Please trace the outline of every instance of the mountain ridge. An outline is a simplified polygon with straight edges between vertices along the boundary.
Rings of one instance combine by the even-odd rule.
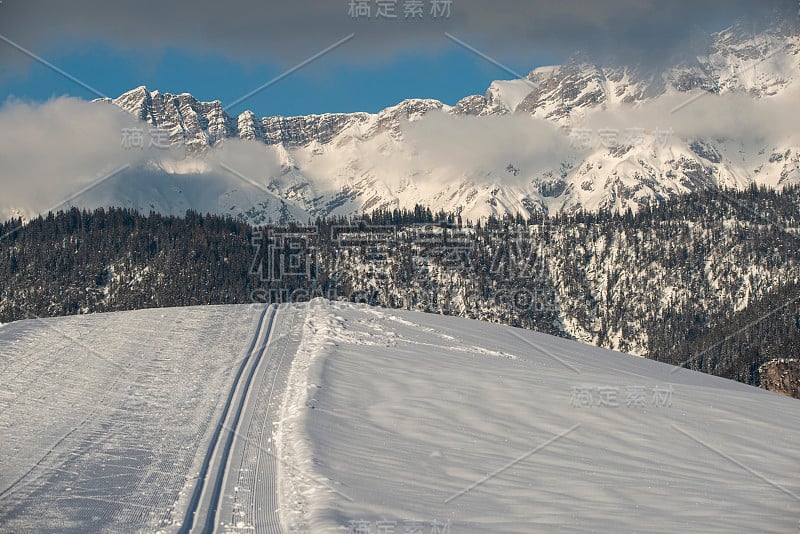
[[[800,87],[800,40],[794,26],[777,23],[752,36],[735,26],[713,35],[706,55],[698,56],[693,64],[684,61],[655,74],[639,66],[596,65],[578,54],[562,65],[534,68],[525,79],[493,81],[484,95],[468,95],[451,106],[434,99],[408,99],[375,113],[360,112],[258,117],[251,110],[229,116],[221,101],[201,102],[188,93],[163,93],[140,86],[114,99],[98,99],[117,106],[152,127],[167,130],[170,144],[183,146],[195,157],[234,140],[261,144],[270,163],[259,166],[250,178],[308,217],[361,213],[377,208],[411,207],[419,202],[476,219],[492,215],[638,209],[643,205],[706,187],[746,187],[753,183],[773,187],[800,182],[800,158],[793,138],[780,134],[745,144],[736,131],[696,136],[692,130],[673,132],[670,123],[681,125],[719,104],[719,97],[743,99],[754,104],[765,102],[788,108]],[[251,223],[278,218],[273,201],[270,210],[232,205],[228,207]],[[646,126],[639,116],[650,118],[650,128]]]
[[[320,120],[331,118],[348,118],[366,121],[371,117],[384,118],[404,113],[415,118],[433,109],[440,109],[455,114],[480,115],[537,111],[535,95],[540,88],[545,89],[548,81],[558,80],[559,75],[571,83],[558,94],[565,107],[576,108],[583,104],[614,100],[612,103],[631,103],[663,94],[670,88],[684,93],[699,88],[711,93],[739,90],[754,92],[754,80],[746,80],[738,86],[727,76],[718,60],[729,58],[767,60],[776,50],[775,41],[783,41],[787,52],[796,55],[800,52],[796,27],[781,19],[751,38],[746,38],[742,22],[711,35],[712,41],[708,48],[708,54],[695,57],[695,65],[679,63],[658,73],[648,72],[639,65],[610,64],[604,65],[593,62],[585,53],[579,52],[568,58],[564,64],[533,68],[525,78],[514,80],[494,80],[483,95],[466,95],[451,106],[433,98],[408,98],[374,113],[361,111],[316,113],[299,115],[274,115],[257,118],[254,112],[248,109],[237,115],[230,115],[219,99],[202,102],[188,92],[176,94],[148,90],[146,85],[141,85],[113,99],[101,98],[94,102],[110,102],[148,122],[158,120],[151,106],[154,98],[161,101],[177,99],[181,103],[209,109],[210,119],[222,114],[222,121],[208,121],[209,128],[215,132],[222,123],[228,126],[246,124],[231,130],[246,133],[240,138],[250,139],[248,126],[256,122],[269,123],[273,121]],[[570,102],[564,98],[569,92],[576,93],[575,82],[584,82],[584,87],[593,78],[609,81],[618,81],[627,77],[633,80],[634,90],[625,94],[620,87],[613,93],[602,86],[603,97],[595,100],[585,95]],[[500,85],[510,83],[531,87],[526,94],[511,105],[503,97]],[[485,100],[485,107],[477,109],[469,105],[479,99]],[[574,74],[588,74],[590,79],[575,80]],[[267,137],[263,140],[268,144],[283,142]],[[754,96],[772,96],[774,92],[766,91]],[[783,79],[772,80],[779,88]],[[766,46],[767,52],[759,51]]]

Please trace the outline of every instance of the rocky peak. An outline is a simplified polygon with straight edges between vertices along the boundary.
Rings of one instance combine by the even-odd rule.
[[[201,102],[188,93],[176,95],[149,90],[142,85],[110,101],[151,125],[169,130],[171,142],[184,143],[202,149],[229,137],[260,141],[268,145],[282,144],[288,148],[308,146],[312,143],[328,144],[347,129],[355,128],[351,136],[363,138],[386,132],[399,139],[402,121],[413,121],[434,110],[457,115],[480,116],[525,113],[565,126],[575,109],[606,108],[640,103],[672,91],[681,93],[702,90],[713,93],[744,92],[757,98],[775,95],[794,81],[800,68],[800,42],[796,20],[774,20],[761,34],[748,33],[745,22],[710,36],[707,55],[689,59],[668,68],[656,71],[639,66],[617,65],[596,65],[585,52],[574,55],[562,65],[536,68],[523,80],[498,81],[493,83],[484,95],[467,96],[451,107],[433,99],[409,99],[376,113],[341,113],[288,117],[258,117],[250,110],[232,118],[227,114],[219,101]]]

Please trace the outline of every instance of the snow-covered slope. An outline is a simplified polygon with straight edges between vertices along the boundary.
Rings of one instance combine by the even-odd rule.
[[[404,532],[675,532],[794,532],[798,525],[800,406],[795,400],[728,381],[536,333],[467,320],[351,305],[316,302],[279,309],[235,426],[217,425],[228,391],[243,391],[234,378],[264,317],[263,307],[231,306],[164,309],[16,322],[0,327],[0,532],[173,532],[180,528],[216,429],[233,440],[221,487],[218,532],[274,532],[267,519],[278,516],[285,532]]]
[[[153,126],[167,130],[170,142],[200,153],[231,139],[252,142],[266,163],[247,176],[267,187],[257,198],[276,196],[306,215],[352,214],[377,208],[412,207],[416,202],[475,218],[495,214],[606,208],[623,210],[703,187],[745,187],[753,183],[777,187],[800,181],[797,132],[779,119],[791,122],[800,94],[800,38],[795,24],[780,20],[754,36],[741,24],[712,36],[706,55],[682,60],[658,73],[640,66],[596,65],[580,54],[561,65],[534,69],[525,80],[495,81],[484,95],[468,96],[451,107],[435,100],[411,99],[377,113],[346,113],[291,117],[258,117],[249,110],[237,116],[228,115],[219,101],[201,103],[188,94],[164,94],[139,87],[110,102]],[[275,217],[274,207],[256,208],[225,200],[226,210],[253,219]],[[220,157],[236,168],[238,162],[223,151]],[[146,199],[128,200],[129,205],[147,204]]]
[[[261,306],[222,306],[139,311],[25,321],[2,325],[0,339],[0,532],[139,532],[174,531],[181,521],[220,415],[223,403],[255,327]]]
[[[283,471],[282,515],[289,531],[341,532],[361,526],[379,532],[378,525],[394,525],[398,531],[418,520],[426,533],[449,525],[449,532],[793,532],[798,527],[798,482],[800,405],[796,401],[724,380],[535,333],[459,319],[363,307],[330,307],[317,300],[306,319],[301,347],[294,361],[278,445],[283,461],[309,476],[302,478]]]

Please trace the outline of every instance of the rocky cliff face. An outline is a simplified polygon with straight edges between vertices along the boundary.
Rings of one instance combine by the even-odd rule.
[[[152,126],[169,132],[170,143],[183,144],[199,149],[214,146],[226,138],[261,141],[267,145],[282,145],[289,148],[304,147],[314,142],[325,144],[330,143],[345,130],[353,126],[365,127],[366,136],[371,137],[383,132],[392,132],[397,137],[401,121],[418,119],[432,110],[440,110],[446,107],[441,102],[427,99],[410,99],[374,115],[363,113],[338,113],[290,117],[280,116],[257,118],[253,112],[248,110],[235,117],[229,115],[218,100],[210,102],[201,102],[188,93],[177,95],[148,90],[143,85],[112,100],[102,99],[97,100],[112,103]]]
[[[237,135],[238,125],[235,119],[230,117],[223,109],[220,101],[200,102],[188,93],[178,95],[164,94],[157,91],[149,92],[146,87],[141,86],[120,96],[111,102],[154,127],[168,131],[171,142],[197,148],[212,146],[223,139]]]
[[[566,121],[575,109],[590,110],[644,102],[668,93],[686,93],[699,90],[715,94],[738,92],[757,98],[775,96],[797,81],[800,40],[796,26],[780,20],[755,36],[740,24],[713,35],[706,55],[682,61],[657,73],[641,66],[594,65],[585,54],[575,55],[563,65],[533,69],[525,79],[493,83],[485,95],[468,95],[451,108],[435,100],[410,99],[374,115],[366,113],[342,113],[289,117],[258,117],[250,110],[235,117],[230,116],[219,101],[203,103],[187,93],[176,95],[148,91],[143,85],[110,101],[152,125],[169,129],[176,142],[196,142],[211,145],[226,137],[260,140],[269,145],[281,143],[288,147],[304,146],[313,141],[328,143],[352,124],[367,125],[370,135],[393,129],[403,120],[418,118],[433,110],[444,110],[450,114],[479,116],[524,113],[553,121]],[[509,95],[509,84],[518,97]]]
[[[761,379],[761,387],[767,390],[787,396],[800,399],[800,360],[794,359],[776,359],[764,364],[759,368],[759,372]]]

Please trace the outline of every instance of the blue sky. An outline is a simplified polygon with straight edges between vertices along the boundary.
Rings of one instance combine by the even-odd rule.
[[[355,65],[340,58],[335,50],[230,109],[234,114],[249,108],[261,116],[360,111],[375,112],[408,98],[434,98],[451,105],[464,96],[484,93],[492,80],[514,78],[511,74],[453,43],[448,43],[435,54],[398,53],[379,64]],[[140,85],[146,85],[148,89],[174,93],[189,92],[202,101],[218,99],[225,104],[230,103],[286,71],[287,67],[265,58],[259,63],[234,61],[219,52],[198,54],[175,46],[162,51],[116,50],[101,41],[76,46],[76,42],[64,47],[70,53],[60,53],[56,47],[36,54],[104,94],[113,97]],[[35,101],[66,95],[87,99],[97,98],[95,94],[39,62],[31,61],[16,68],[14,75],[0,78],[0,96]],[[521,74],[527,74],[532,67],[547,63],[547,57],[531,58],[530,63],[517,59],[502,64]],[[359,42],[355,39],[341,46],[357,46]]]
[[[434,98],[451,105],[464,96],[484,93],[492,80],[515,77],[446,37],[447,32],[522,76],[537,66],[560,63],[578,50],[593,55],[596,61],[613,60],[655,66],[672,60],[679,52],[690,58],[699,35],[723,28],[737,19],[751,20],[779,9],[796,17],[796,0],[598,0],[500,0],[491,4],[481,0],[451,0],[450,16],[435,18],[429,14],[433,3],[447,0],[421,0],[426,14],[417,20],[405,20],[400,13],[408,0],[228,0],[225,4],[209,0],[178,1],[149,0],[112,4],[104,0],[3,0],[0,4],[0,103],[12,98],[38,102],[60,95],[96,98],[90,91],[28,57],[9,42],[29,50],[111,98],[140,85],[166,92],[189,92],[204,101],[218,99],[226,105],[350,34],[356,37],[232,109],[234,113],[251,108],[258,116],[360,111],[374,112],[408,98]],[[375,18],[378,3],[395,2],[399,17],[394,20]],[[371,18],[349,16],[349,4],[355,1],[366,1],[372,8]]]

